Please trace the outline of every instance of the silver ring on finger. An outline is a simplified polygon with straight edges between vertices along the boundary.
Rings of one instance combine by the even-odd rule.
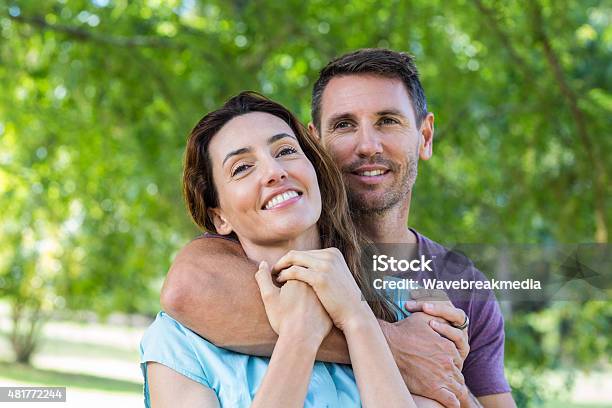
[[[469,318],[466,313],[465,317],[465,321],[460,325],[458,325],[454,323],[453,322],[452,326],[460,330],[462,330],[466,329],[469,325]]]

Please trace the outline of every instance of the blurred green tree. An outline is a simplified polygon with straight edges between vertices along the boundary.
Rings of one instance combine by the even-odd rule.
[[[35,347],[39,324],[54,311],[64,309],[92,309],[104,315],[113,311],[155,313],[162,279],[176,251],[197,233],[184,211],[180,195],[181,158],[188,130],[203,114],[242,89],[256,89],[281,102],[308,121],[310,90],[320,68],[332,57],[359,47],[389,47],[414,53],[437,125],[434,160],[422,164],[411,211],[411,225],[442,242],[608,242],[610,223],[610,186],[612,139],[608,136],[612,119],[611,8],[606,2],[593,0],[534,1],[450,0],[360,0],[348,3],[288,1],[163,1],[90,0],[64,1],[3,0],[0,9],[0,296],[10,301],[14,322],[13,344],[19,360],[27,362]],[[532,326],[533,313],[552,313],[558,328],[576,327],[561,318],[561,312],[517,308],[508,325],[508,367],[553,367],[552,362],[533,357],[543,350]],[[556,352],[575,346],[581,362],[595,361],[605,349],[561,339]],[[601,321],[590,305],[575,309],[577,321]]]

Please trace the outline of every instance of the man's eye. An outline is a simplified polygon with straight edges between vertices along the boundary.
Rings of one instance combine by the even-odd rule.
[[[383,125],[391,125],[400,123],[395,119],[391,118],[382,118],[380,122]]]
[[[297,153],[297,151],[295,148],[291,147],[284,147],[278,152],[277,157],[284,156],[290,154]]]
[[[352,125],[351,124],[351,123],[347,121],[341,121],[337,123],[336,123],[334,127],[334,130],[343,129],[345,129]]]
[[[233,169],[232,176],[235,176],[247,170],[250,166],[246,164],[242,164]]]

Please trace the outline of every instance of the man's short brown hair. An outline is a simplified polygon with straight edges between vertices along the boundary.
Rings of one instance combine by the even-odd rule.
[[[319,76],[313,88],[311,111],[313,123],[320,132],[321,128],[321,110],[322,96],[326,86],[332,78],[341,76],[367,74],[401,80],[405,87],[412,102],[416,120],[418,126],[428,113],[425,94],[419,79],[419,75],[412,56],[406,53],[379,48],[369,48],[358,50],[338,57],[329,62],[320,72]]]

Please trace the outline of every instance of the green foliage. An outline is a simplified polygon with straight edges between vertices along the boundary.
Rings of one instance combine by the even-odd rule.
[[[608,335],[612,327],[612,304],[608,301],[588,301],[583,303],[566,301],[553,303],[550,307],[530,313],[516,312],[506,323],[506,371],[518,406],[540,407],[547,400],[564,400],[572,387],[578,370],[589,371],[600,368],[605,369],[611,364],[612,348]],[[548,377],[552,370],[560,374],[556,381],[550,381]]]
[[[2,1],[0,9],[0,296],[10,299],[14,309],[43,316],[61,308],[93,309],[104,315],[113,311],[155,313],[161,281],[176,251],[197,233],[185,212],[180,193],[181,158],[188,131],[202,115],[242,89],[256,89],[281,102],[308,121],[310,90],[319,70],[330,58],[355,48],[384,46],[415,54],[432,112],[436,114],[435,158],[422,164],[411,210],[411,225],[442,242],[607,242],[612,206],[607,205],[610,196],[612,101],[610,5],[600,1],[539,1],[441,0],[325,2],[321,1],[109,1]],[[588,304],[572,312],[569,307],[513,316],[508,323],[510,363],[548,368],[570,356],[586,368],[610,349],[598,336],[578,336],[585,330],[602,330],[600,318]],[[562,327],[572,336],[549,346],[548,330]],[[554,321],[545,331],[536,323],[542,312]]]

